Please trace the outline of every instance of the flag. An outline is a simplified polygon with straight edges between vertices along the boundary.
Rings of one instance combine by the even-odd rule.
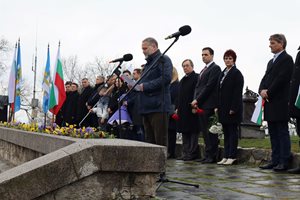
[[[45,70],[44,75],[42,86],[43,90],[43,112],[46,113],[48,112],[49,108],[50,90],[51,83],[50,70],[50,57],[49,44],[48,46],[47,53],[47,57]]]
[[[264,101],[261,96],[259,96],[256,106],[251,118],[251,121],[255,123],[260,125],[262,124],[262,120],[263,106],[263,101]]]
[[[15,97],[16,81],[16,68],[17,64],[16,60],[17,48],[17,44],[16,42],[15,49],[15,50],[12,64],[10,74],[8,86],[8,95],[10,107],[13,109],[14,105]]]
[[[60,42],[58,48],[56,64],[55,64],[53,77],[50,92],[50,97],[49,106],[50,112],[52,112],[55,116],[61,108],[66,98],[66,94],[64,85],[64,81],[62,64],[60,56]]]
[[[297,97],[295,102],[295,106],[300,109],[300,84],[299,87]]]
[[[21,107],[21,100],[20,96],[21,92],[21,81],[22,77],[21,60],[21,55],[20,44],[20,40],[19,38],[18,45],[17,55],[16,68],[16,88],[15,95],[14,112],[15,112],[19,111]]]

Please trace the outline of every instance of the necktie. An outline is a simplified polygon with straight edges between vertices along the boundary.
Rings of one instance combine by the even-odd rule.
[[[201,71],[199,77],[201,80],[201,77],[204,72],[207,68],[207,66],[205,66]]]

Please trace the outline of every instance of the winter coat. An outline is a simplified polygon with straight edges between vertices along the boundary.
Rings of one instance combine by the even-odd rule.
[[[243,109],[242,98],[242,92],[244,83],[244,79],[242,73],[235,67],[237,66],[233,66],[229,71],[228,73],[221,83],[221,81],[224,75],[226,68],[223,71],[220,75],[218,82],[218,111],[219,121],[223,124],[239,124],[242,120]],[[234,114],[229,114],[230,110],[234,111]]]
[[[289,105],[290,117],[295,118],[300,118],[300,109],[295,106],[295,102],[297,97],[298,92],[300,83],[300,50],[297,55],[294,67],[293,73],[290,84],[290,92]]]
[[[188,75],[183,77],[180,81],[179,86],[179,94],[176,106],[178,110],[177,114],[179,115],[179,119],[177,123],[177,127],[178,127],[177,131],[180,132],[200,132],[199,117],[197,114],[192,113],[192,110],[191,103],[193,100],[195,87],[198,79],[198,73],[197,75],[194,71]]]
[[[259,89],[259,94],[263,89],[267,89],[268,99],[264,105],[264,120],[273,122],[284,121],[288,121],[289,119],[288,107],[289,97],[289,93],[291,76],[293,72],[293,67],[294,65],[292,57],[284,50],[276,59],[274,63],[272,58],[268,63],[266,72],[260,84]]]
[[[143,84],[143,91],[140,95],[140,113],[145,114],[161,112],[170,112],[171,103],[170,90],[170,84],[172,77],[172,70],[173,68],[172,63],[169,57],[165,55],[161,58],[162,53],[158,50],[148,57],[142,75],[143,78],[140,81],[141,84]],[[148,72],[148,70],[151,66],[151,68]]]

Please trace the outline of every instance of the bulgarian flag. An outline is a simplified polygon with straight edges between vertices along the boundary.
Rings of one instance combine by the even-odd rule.
[[[64,81],[62,64],[60,56],[60,42],[59,44],[56,63],[54,69],[53,81],[51,85],[50,93],[49,110],[55,115],[57,115],[58,112],[61,108],[66,98],[66,94],[64,85]]]
[[[295,106],[300,109],[300,84],[299,87],[297,97],[295,102]]]
[[[9,78],[8,89],[8,94],[9,102],[11,109],[11,111],[13,111],[15,99],[16,82],[17,59],[17,44],[16,42],[15,49],[15,50],[12,64]]]
[[[251,121],[259,125],[263,124],[262,123],[262,116],[264,104],[264,101],[261,96],[259,96],[256,106],[251,118]]]

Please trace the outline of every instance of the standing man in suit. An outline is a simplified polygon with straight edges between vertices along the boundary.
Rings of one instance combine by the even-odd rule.
[[[265,101],[264,108],[264,118],[268,123],[268,128],[270,136],[271,146],[272,149],[271,162],[263,166],[260,166],[261,169],[272,169],[275,171],[283,171],[287,170],[289,160],[291,156],[291,142],[288,127],[289,115],[288,110],[289,94],[290,82],[294,64],[292,58],[285,50],[287,42],[285,36],[282,34],[274,34],[269,37],[271,52],[274,53],[274,58],[268,62],[266,73],[261,81],[259,88],[259,93]]]
[[[192,102],[192,107],[198,107],[204,110],[204,114],[200,116],[200,124],[203,135],[205,146],[205,153],[204,157],[199,161],[203,163],[215,163],[217,155],[218,149],[218,135],[210,133],[208,129],[209,118],[214,114],[214,110],[217,106],[217,87],[216,87],[221,70],[219,66],[213,62],[214,51],[211,47],[206,47],[202,49],[202,59],[206,66],[202,70],[199,75],[194,94],[194,99]]]
[[[295,118],[296,120],[296,130],[299,137],[300,137],[300,129],[299,131],[300,125],[300,108],[299,108],[295,106],[295,102],[297,97],[300,83],[300,51],[299,51],[296,57],[295,64],[294,68],[293,73],[290,84],[290,100],[289,104],[290,112],[290,117]],[[300,166],[296,167],[296,168],[288,170],[289,173],[300,174]],[[299,147],[300,145],[300,140],[299,142]],[[300,50],[300,47],[297,49]]]

